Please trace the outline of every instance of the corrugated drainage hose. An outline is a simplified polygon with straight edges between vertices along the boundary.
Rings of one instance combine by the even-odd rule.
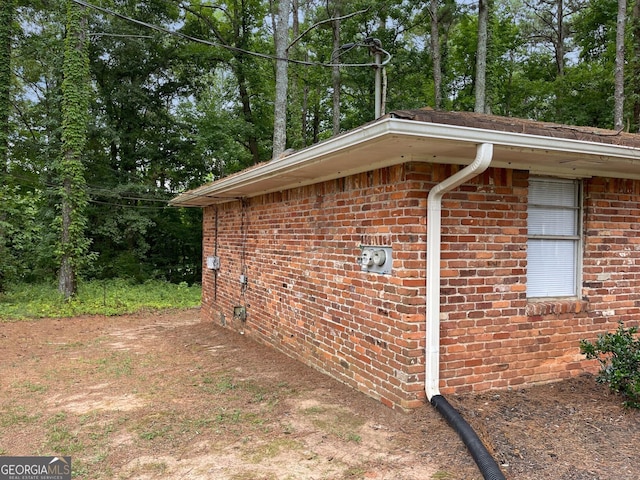
[[[456,431],[468,449],[477,465],[485,480],[506,480],[502,472],[493,458],[475,432],[455,408],[451,406],[447,400],[441,395],[435,395],[430,399],[431,403],[447,421],[450,426]]]

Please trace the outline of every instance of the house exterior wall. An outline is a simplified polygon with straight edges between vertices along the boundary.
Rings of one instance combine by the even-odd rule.
[[[409,409],[424,403],[425,270],[426,266],[426,200],[429,189],[458,170],[456,166],[409,163],[353,176],[205,208],[204,221],[204,257],[217,255],[222,266],[218,272],[203,269],[203,312],[206,318],[255,338],[346,383],[392,407]],[[529,302],[526,297],[528,172],[500,169],[491,169],[447,195],[443,201],[441,283],[441,389],[443,393],[476,391],[565,378],[596,367],[579,354],[578,341],[616,328],[618,320],[636,322],[639,304],[640,254],[634,219],[640,212],[640,190],[638,182],[594,178],[584,182],[584,225],[583,298],[570,301]],[[361,271],[356,261],[362,244],[393,247],[393,271],[387,275]],[[246,307],[246,319],[234,314],[234,307]],[[239,282],[241,274],[247,277],[246,287]]]

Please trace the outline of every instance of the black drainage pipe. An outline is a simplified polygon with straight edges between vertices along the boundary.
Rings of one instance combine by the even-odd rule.
[[[435,395],[431,398],[430,402],[447,421],[450,426],[456,431],[468,449],[477,465],[485,480],[506,480],[504,475],[493,458],[475,432],[455,408],[451,406],[447,400],[441,395]]]

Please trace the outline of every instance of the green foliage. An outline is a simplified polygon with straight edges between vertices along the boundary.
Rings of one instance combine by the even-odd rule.
[[[68,256],[87,279],[129,278],[141,283],[149,278],[192,283],[201,277],[201,211],[166,208],[166,201],[176,193],[219,178],[270,158],[273,116],[274,79],[273,44],[269,2],[258,0],[202,2],[109,1],[101,5],[118,13],[211,42],[209,46],[172,36],[62,0],[5,1],[3,5],[16,6],[12,31],[8,20],[11,9],[3,8],[0,17],[0,41],[11,55],[10,61],[0,61],[0,71],[11,78],[0,81],[0,113],[8,115],[8,162],[2,162],[0,203],[0,282],[41,281],[54,278],[58,259]],[[612,126],[613,63],[616,3],[611,0],[564,4],[565,56],[564,76],[559,74],[554,56],[557,38],[557,3],[536,0],[524,6],[519,0],[493,2],[489,30],[487,97],[494,114],[581,125]],[[428,3],[411,0],[330,0],[326,2],[298,2],[298,30],[288,38],[306,32],[287,52],[292,60],[330,63],[335,55],[331,22],[325,22],[337,11],[342,15],[340,44],[361,42],[367,36],[378,38],[393,57],[387,67],[387,110],[423,107],[434,103]],[[473,110],[477,32],[476,5],[444,0],[439,3],[444,109]],[[300,149],[332,135],[332,69],[292,63],[289,67],[290,84],[288,146]],[[369,67],[341,67],[341,130],[353,129],[373,119],[374,71]],[[368,48],[358,47],[336,53],[341,63],[361,64],[373,61]],[[64,222],[55,220],[64,201],[71,208],[69,237],[56,247]],[[639,76],[628,72],[628,112],[638,100]],[[3,101],[5,90],[11,98]]]
[[[15,0],[3,0],[0,10],[0,185],[4,179],[3,174],[6,170],[7,162],[9,127],[9,115],[11,104],[10,90],[12,73],[11,72],[11,48],[13,33],[13,18],[15,6]]]
[[[12,82],[11,61],[11,52],[13,28],[13,18],[15,6],[14,0],[4,0],[0,9],[0,258],[8,257],[7,238],[7,227],[11,226],[6,222],[6,215],[4,211],[3,190],[7,183],[9,134],[10,130],[9,117],[11,106],[10,86]],[[7,268],[0,263],[0,293],[4,290],[7,281],[6,274]]]
[[[617,8],[618,3],[614,0],[592,0],[585,3],[584,8],[581,9],[576,16],[575,25],[575,32],[576,42],[580,47],[580,55],[585,60],[603,62],[612,62],[615,55],[615,43]]]
[[[25,191],[19,187],[5,186],[0,186],[0,231],[4,233],[2,240],[3,248],[0,264],[0,274],[8,284],[52,275],[54,270],[50,246],[46,241],[46,233],[39,216],[42,200],[41,192]]]
[[[172,284],[162,281],[148,281],[143,284],[135,284],[125,280],[115,279],[115,280],[80,282],[78,288],[78,294],[67,302],[52,284],[14,284],[9,286],[6,293],[0,295],[0,320],[53,317],[69,317],[86,314],[117,315],[135,312],[148,309],[191,308],[200,305],[201,289],[200,285]]]
[[[614,332],[599,335],[597,340],[593,342],[581,339],[580,346],[581,353],[585,355],[587,359],[597,359],[600,363],[601,369],[597,377],[598,383],[607,383],[612,391],[621,394],[625,397],[625,405],[629,407],[640,408],[640,338],[636,337],[638,327],[624,328],[623,323],[620,322],[618,329]]]
[[[54,165],[59,181],[59,215],[55,224],[60,233],[60,239],[56,249],[57,256],[60,260],[60,273],[59,288],[67,299],[76,293],[76,274],[93,256],[87,255],[90,243],[84,232],[87,227],[86,208],[88,200],[82,159],[87,136],[89,92],[89,61],[87,47],[87,22],[84,8],[69,0],[67,0],[67,20],[63,68],[62,97],[62,148],[58,162]]]

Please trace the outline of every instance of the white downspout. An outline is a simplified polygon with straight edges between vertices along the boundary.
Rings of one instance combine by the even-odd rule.
[[[439,388],[440,324],[440,292],[441,212],[442,198],[445,194],[486,170],[490,165],[493,154],[493,144],[484,143],[478,145],[475,159],[471,164],[432,188],[428,195],[427,216],[427,260],[426,283],[426,308],[425,391],[429,401],[436,395],[440,395]]]

